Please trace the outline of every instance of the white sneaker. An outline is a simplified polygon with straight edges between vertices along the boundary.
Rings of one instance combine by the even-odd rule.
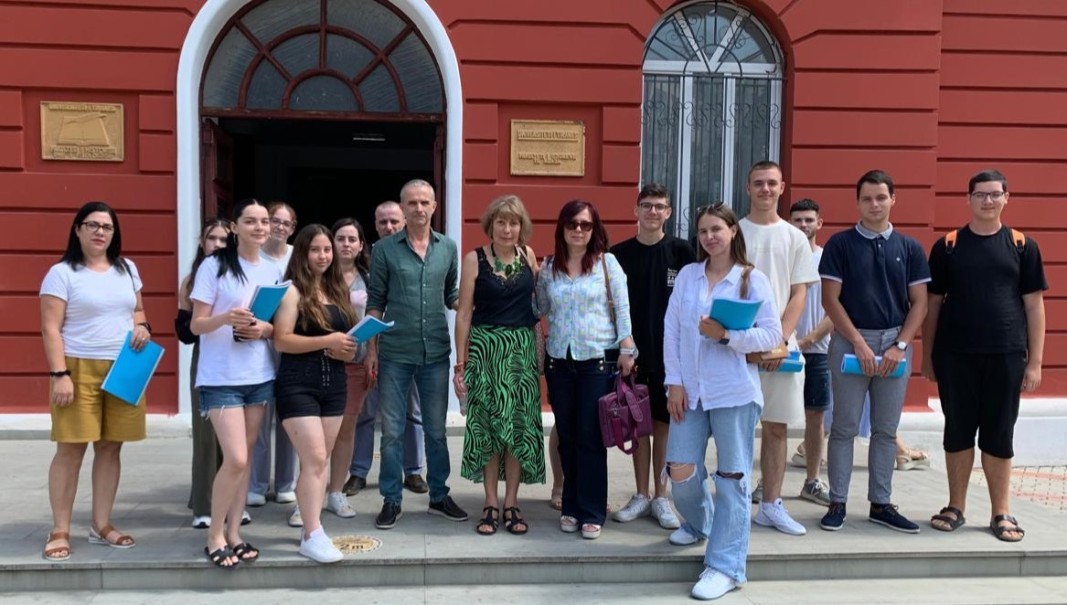
[[[292,503],[296,501],[296,496],[295,491],[283,491],[276,493],[276,502],[281,504]]]
[[[792,518],[786,510],[780,497],[772,503],[764,502],[760,504],[757,514],[753,519],[754,523],[762,526],[773,527],[786,534],[799,536],[806,534],[806,528]]]
[[[304,523],[302,517],[299,506],[296,506],[293,511],[289,517],[288,522],[289,527],[303,527]]]
[[[192,527],[198,529],[205,529],[210,528],[211,524],[211,518],[210,514],[205,516],[194,516],[192,522]]]
[[[763,488],[762,479],[759,479],[756,486],[753,490],[750,496],[752,504],[761,504],[763,497]]]
[[[343,553],[335,547],[330,539],[322,532],[318,532],[304,541],[302,538],[298,553],[319,563],[333,563],[342,560],[344,557]]]
[[[706,567],[699,580],[694,586],[691,591],[691,596],[696,599],[701,600],[713,600],[721,597],[729,592],[738,588],[737,582],[718,571],[710,567]]]
[[[651,514],[659,523],[662,528],[667,529],[677,529],[681,526],[680,521],[677,516],[669,499],[665,497],[659,497],[653,499],[651,503]]]
[[[252,492],[248,492],[246,496],[246,506],[257,507],[262,506],[266,504],[266,498],[264,494],[260,494]]]
[[[651,500],[646,496],[636,492],[631,498],[627,504],[613,514],[614,520],[620,522],[631,522],[639,517],[648,516],[651,512]]]
[[[340,492],[332,492],[327,495],[325,508],[342,518],[351,518],[356,516],[356,512],[351,506],[347,498]]]
[[[668,539],[670,544],[681,546],[686,546],[698,543],[704,539],[692,534],[683,527],[680,527],[671,534]]]

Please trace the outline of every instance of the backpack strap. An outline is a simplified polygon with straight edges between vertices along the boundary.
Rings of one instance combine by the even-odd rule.
[[[947,254],[951,254],[954,248],[958,234],[958,230],[953,230],[949,232],[944,236],[945,247]]]
[[[1015,229],[1011,229],[1012,238],[1014,242],[1017,249],[1021,254],[1025,246],[1026,239],[1024,234],[1020,231]]]

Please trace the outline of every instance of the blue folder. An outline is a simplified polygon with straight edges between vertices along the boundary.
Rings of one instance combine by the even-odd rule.
[[[164,348],[150,339],[140,351],[134,351],[131,345],[132,331],[127,334],[123,347],[104,380],[102,387],[103,390],[133,406],[137,406],[143,395],[164,353]]]
[[[841,366],[841,372],[845,374],[864,375],[862,368],[857,358],[854,354],[846,354],[843,358]],[[899,378],[905,376],[907,371],[907,365],[906,361],[901,361],[897,366],[894,372],[886,376],[889,378]],[[875,356],[875,361],[876,365],[880,364],[882,360],[882,356]]]
[[[394,321],[384,322],[372,316],[367,315],[348,332],[349,335],[354,337],[358,343],[363,343],[377,335],[393,327],[395,323]]]
[[[261,285],[256,287],[249,308],[257,320],[270,322],[278,308],[291,282],[287,281],[276,285]]]
[[[801,359],[801,352],[797,350],[789,352],[789,356],[783,360],[780,366],[776,372],[793,373],[800,373],[804,368],[804,363]],[[761,373],[764,370],[760,369]]]
[[[709,317],[715,320],[728,330],[745,330],[753,327],[756,316],[763,301],[753,301],[723,298],[715,298],[709,312]]]

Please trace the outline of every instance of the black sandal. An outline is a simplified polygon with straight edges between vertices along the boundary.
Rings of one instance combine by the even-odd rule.
[[[955,507],[950,506],[946,506],[939,511],[939,513],[931,517],[931,526],[939,531],[952,532],[963,526],[966,522],[962,511]],[[938,525],[933,522],[939,521],[947,525],[947,527]],[[950,512],[953,516],[945,514]]]
[[[224,564],[229,558],[235,556],[235,553],[227,546],[221,547],[212,552],[209,552],[208,547],[204,546],[204,553],[215,566],[225,569],[232,569],[237,567],[241,560],[239,560],[229,565]]]
[[[488,506],[483,508],[484,517],[479,522],[476,527],[476,531],[478,534],[487,536],[495,534],[497,532],[498,524],[498,511],[496,507],[490,507]],[[483,528],[487,528],[487,531],[483,531]]]
[[[999,540],[1007,542],[1021,542],[1026,532],[1020,527],[1016,518],[1010,515],[996,515],[991,519],[990,528],[996,538]],[[1007,537],[1005,534],[1009,532],[1017,533],[1019,537]],[[998,525],[1002,521],[1010,523],[1012,525]]]
[[[259,550],[247,542],[243,542],[231,547],[234,555],[237,556],[240,561],[250,563],[256,561],[260,554]],[[251,556],[244,556],[251,553]]]
[[[520,514],[520,508],[512,506],[504,509],[504,515],[505,527],[509,533],[516,535],[522,535],[528,532],[529,527]],[[517,528],[521,525],[521,529]]]

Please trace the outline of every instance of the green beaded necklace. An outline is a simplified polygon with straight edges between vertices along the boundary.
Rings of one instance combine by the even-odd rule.
[[[496,254],[494,244],[490,243],[490,250],[493,257],[493,264],[495,272],[503,274],[505,278],[509,278],[513,275],[518,274],[522,266],[521,259],[519,256],[517,247],[515,250],[515,258],[511,263],[507,264],[502,263]]]

